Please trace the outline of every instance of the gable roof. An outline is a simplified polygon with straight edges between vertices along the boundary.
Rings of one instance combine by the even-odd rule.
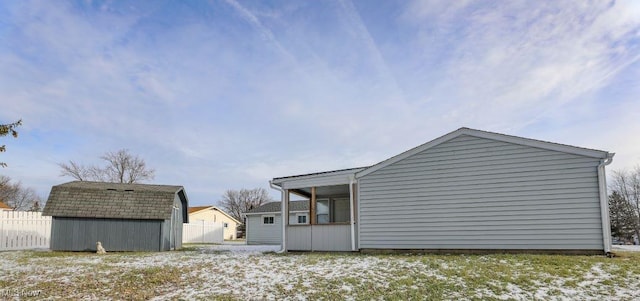
[[[380,162],[356,173],[356,177],[359,178],[387,166],[448,141],[460,136],[465,135],[482,138],[517,144],[544,149],[579,155],[590,157],[603,159],[613,157],[614,154],[603,151],[550,142],[527,138],[479,130],[462,127],[462,128],[435,139],[395,156]]]
[[[188,214],[193,214],[204,210],[211,209],[219,212],[226,216],[238,224],[243,224],[236,219],[223,210],[215,206],[196,206],[194,207],[189,207],[188,210]]]
[[[0,210],[13,210],[13,208],[12,208],[6,204],[4,202],[0,201]]]
[[[528,146],[538,148],[602,159],[613,157],[614,153],[609,153],[605,151],[579,147],[539,140],[485,131],[462,127],[459,129],[411,149],[373,165],[366,167],[354,168],[337,170],[284,177],[278,177],[271,180],[272,184],[277,185],[286,189],[293,189],[304,187],[345,184],[349,184],[349,177],[359,178],[399,161],[458,137],[464,135],[494,140]]]
[[[281,202],[270,202],[262,205],[260,207],[254,208],[244,213],[250,215],[252,214],[265,213],[281,213]],[[304,200],[302,201],[289,201],[289,212],[300,211],[309,211],[309,201]]]
[[[188,209],[188,213],[190,214],[203,210],[208,209],[214,207],[212,206],[196,206],[194,207],[189,207]]]
[[[130,219],[159,219],[163,220],[170,219],[176,194],[181,198],[184,205],[188,203],[182,186],[138,184],[128,184],[80,181],[75,181],[52,187],[48,200],[42,214],[46,216],[68,217],[107,218]]]

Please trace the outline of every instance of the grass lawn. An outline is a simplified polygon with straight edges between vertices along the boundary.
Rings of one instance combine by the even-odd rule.
[[[34,251],[0,252],[0,299],[20,298],[25,299],[122,299],[133,300],[164,299],[241,300],[251,299],[332,300],[369,300],[374,299],[399,300],[640,300],[640,253],[618,252],[619,257],[609,258],[601,256],[504,255],[376,255],[324,253],[275,254],[241,249],[224,250],[215,246],[207,245],[188,248],[182,251],[155,253],[111,253],[105,254]]]

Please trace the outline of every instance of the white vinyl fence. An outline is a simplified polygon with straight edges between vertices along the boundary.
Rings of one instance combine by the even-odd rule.
[[[9,250],[16,250],[40,248],[49,248],[50,245],[51,217],[43,216],[41,212],[0,211],[0,251]]]
[[[224,238],[223,229],[223,223],[221,222],[216,223],[212,222],[198,221],[183,224],[183,243],[223,243]]]
[[[51,226],[51,222],[52,218],[48,216],[42,216],[41,212],[0,211],[0,251],[13,250],[18,250],[42,248],[50,248]],[[223,243],[223,222],[216,223],[201,221],[183,224],[183,243]]]

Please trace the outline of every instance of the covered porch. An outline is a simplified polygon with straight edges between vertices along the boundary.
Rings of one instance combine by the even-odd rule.
[[[283,204],[282,208],[282,216],[289,216],[283,223],[283,244],[285,251],[357,251],[357,199],[356,190],[357,186],[354,176],[359,169],[345,170],[314,174],[281,178],[275,178],[271,183],[273,187],[281,191]],[[290,203],[292,198],[308,200],[309,204],[309,210],[307,216],[302,216],[298,213],[294,216],[290,215]]]

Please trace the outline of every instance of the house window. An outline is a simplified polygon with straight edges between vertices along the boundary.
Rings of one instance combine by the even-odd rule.
[[[297,223],[300,224],[306,224],[307,222],[307,215],[298,215],[297,218]]]
[[[274,224],[274,216],[264,216],[263,219],[263,224],[267,225],[270,224]]]
[[[223,223],[223,227],[226,228],[228,228],[228,223],[224,222],[226,223]]]
[[[350,221],[350,210],[349,199],[343,198],[338,199],[318,199],[316,203],[316,218],[317,224],[345,223]]]
[[[323,200],[317,200],[316,207],[316,215],[317,219],[316,220],[318,224],[326,224],[330,222],[329,209],[329,201],[330,200],[327,199]]]

